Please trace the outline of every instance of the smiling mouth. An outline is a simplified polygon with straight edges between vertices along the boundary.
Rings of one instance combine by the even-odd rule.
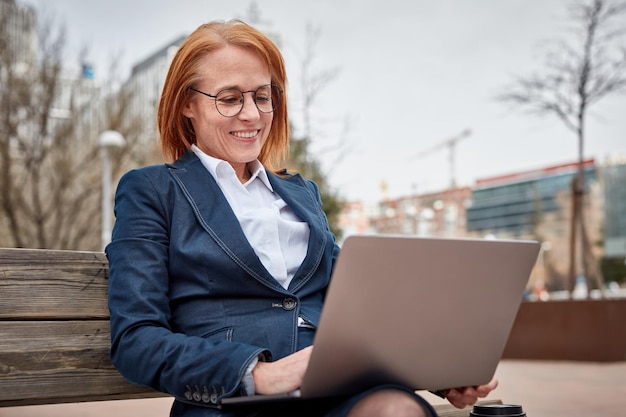
[[[243,139],[252,138],[258,135],[260,131],[261,130],[255,130],[253,131],[243,132],[239,131],[235,131],[231,132],[232,135]]]

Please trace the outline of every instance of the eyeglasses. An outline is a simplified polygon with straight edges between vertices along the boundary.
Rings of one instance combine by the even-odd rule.
[[[242,91],[238,89],[225,89],[220,91],[215,95],[209,94],[192,87],[188,87],[189,89],[213,99],[214,99],[217,111],[224,117],[235,117],[240,113],[244,105],[244,93],[252,93],[255,105],[261,113],[273,113],[279,106],[283,90],[276,85],[268,84],[259,87],[255,90]]]

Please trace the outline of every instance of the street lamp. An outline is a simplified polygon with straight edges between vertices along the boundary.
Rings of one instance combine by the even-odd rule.
[[[109,149],[115,147],[120,147],[124,146],[125,142],[124,138],[118,131],[108,130],[101,133],[98,139],[98,143],[101,149],[103,161],[102,184],[102,249],[104,249],[109,242],[111,237],[111,168]]]

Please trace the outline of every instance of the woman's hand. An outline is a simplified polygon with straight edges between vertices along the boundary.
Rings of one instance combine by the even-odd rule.
[[[252,372],[253,377],[257,394],[274,394],[288,392],[292,391],[300,387],[308,364],[313,346],[310,346],[274,362],[258,362]]]
[[[497,379],[493,378],[488,384],[474,387],[456,388],[442,391],[443,393],[451,404],[458,408],[463,408],[469,405],[473,405],[477,402],[478,398],[484,398],[493,390],[497,387],[498,383]]]

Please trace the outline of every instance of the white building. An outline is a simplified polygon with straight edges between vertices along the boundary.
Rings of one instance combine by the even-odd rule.
[[[0,23],[2,35],[7,36],[6,40],[9,44],[5,51],[12,51],[16,55],[10,59],[14,62],[14,69],[20,71],[25,71],[32,68],[36,62],[38,45],[37,41],[38,37],[35,11],[30,7],[18,4],[15,0],[0,0]]]
[[[158,135],[156,123],[156,118],[158,106],[165,78],[171,62],[180,45],[187,36],[181,36],[163,47],[142,61],[136,64],[132,69],[131,75],[123,87],[130,94],[131,100],[130,113],[136,117],[141,118],[141,125],[145,127],[141,134],[140,141],[151,142],[157,139]]]

